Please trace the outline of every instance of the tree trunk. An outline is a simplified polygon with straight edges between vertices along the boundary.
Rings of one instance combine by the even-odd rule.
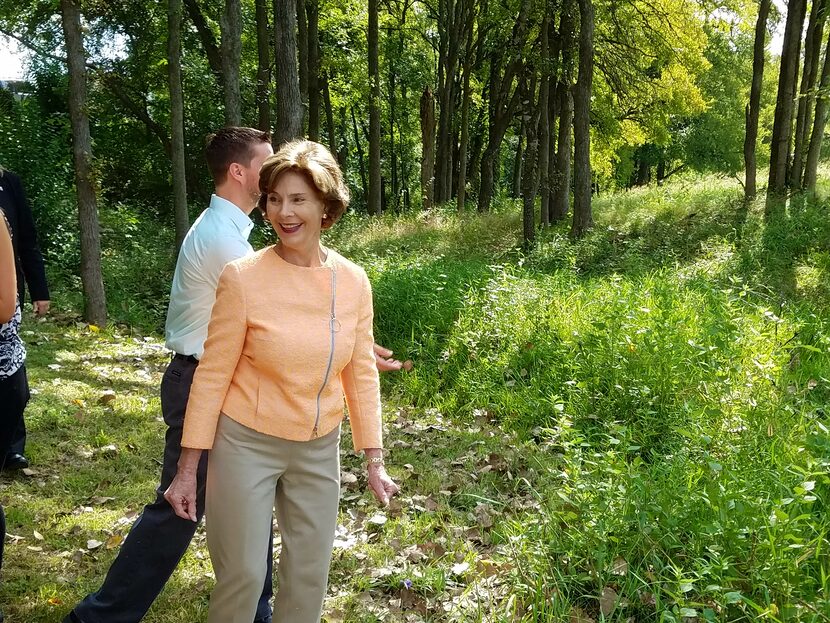
[[[367,198],[367,180],[364,154],[359,134],[355,111],[353,106],[350,109],[353,128],[353,134],[358,157],[359,171],[361,183],[361,196],[365,202]]]
[[[544,226],[549,225],[548,199],[548,164],[550,149],[549,101],[550,97],[550,65],[552,61],[549,50],[548,21],[546,16],[542,23],[540,35],[542,39],[541,56],[543,63],[541,70],[539,105],[539,115],[537,139],[538,143],[537,162],[537,191],[540,195],[540,223]]]
[[[322,79],[323,101],[325,111],[327,131],[327,136],[330,150],[342,167],[346,164],[340,161],[339,145],[337,139],[332,106],[328,74],[326,72]]]
[[[368,209],[370,214],[380,215],[382,210],[381,167],[381,137],[379,104],[380,98],[379,55],[379,49],[378,0],[368,0],[368,64],[370,89],[369,104],[369,170]]]
[[[436,127],[435,112],[435,103],[433,95],[427,85],[424,90],[420,102],[420,117],[422,152],[421,165],[421,187],[422,209],[427,210],[433,208],[433,179],[435,152],[435,131]]]
[[[168,76],[171,111],[171,153],[176,243],[177,252],[180,247],[189,228],[189,219],[187,202],[186,161],[185,154],[182,80],[181,75],[181,38],[182,4],[181,0],[168,0]]]
[[[222,58],[222,71],[224,78],[225,125],[237,126],[241,124],[240,82],[239,77],[241,58],[242,10],[240,0],[225,0],[225,9],[220,20]]]
[[[757,193],[757,185],[756,148],[764,67],[765,57],[765,48],[766,26],[771,3],[771,0],[760,0],[757,21],[756,20],[753,59],[753,71],[750,98],[746,108],[746,126],[744,146],[744,156],[746,172],[745,177],[745,200],[750,201],[754,199]]]
[[[568,214],[570,209],[570,195],[571,179],[573,112],[572,79],[574,52],[576,47],[575,30],[575,19],[577,8],[574,0],[566,0],[563,6],[560,28],[562,59],[559,81],[556,88],[559,112],[559,121],[557,138],[556,173],[552,183],[553,191],[550,222],[562,221]]]
[[[469,142],[469,111],[471,98],[470,83],[470,76],[472,68],[472,57],[471,45],[468,44],[463,65],[462,90],[461,133],[459,147],[458,190],[457,195],[457,209],[459,213],[463,212],[466,200],[467,168],[467,154]],[[468,42],[472,41],[472,36],[468,36]]]
[[[395,137],[396,113],[396,101],[395,97],[396,87],[396,77],[391,57],[391,54],[387,54],[388,70],[388,86],[387,90],[388,94],[389,116],[389,155],[393,208],[398,209],[399,185],[398,173],[397,152]]]
[[[348,126],[345,106],[339,106],[339,132],[338,134],[340,143],[339,148],[338,162],[344,171],[348,169],[349,157],[348,132]]]
[[[521,196],[524,161],[524,145],[527,138],[528,132],[526,125],[528,116],[522,113],[520,122],[519,131],[517,137],[517,145],[513,163],[511,190],[511,197],[518,198]]]
[[[319,18],[319,0],[306,0],[308,24],[308,138],[314,141],[319,141],[321,80],[320,73],[320,51],[318,30]]]
[[[786,191],[788,163],[792,133],[792,128],[794,101],[793,94],[798,73],[801,35],[806,8],[806,0],[790,0],[789,4],[785,30],[773,129],[771,140],[770,165],[767,198],[783,197]]]
[[[524,158],[522,187],[523,241],[525,248],[529,248],[535,239],[535,199],[538,188],[537,181],[537,159],[539,148],[538,128],[541,115],[541,92],[538,101],[536,95],[536,78],[534,75],[526,99],[525,123],[527,144]]]
[[[263,131],[271,131],[270,107],[271,80],[270,73],[270,50],[267,0],[256,0],[256,19],[258,60],[256,94],[258,113],[258,128]]]
[[[804,186],[809,193],[814,194],[816,189],[818,165],[824,133],[828,109],[830,85],[830,28],[828,34],[819,92],[816,101],[814,121],[805,165]]]
[[[309,47],[308,42],[308,29],[306,7],[306,0],[296,0],[296,6],[297,50],[299,63],[298,74],[301,104],[303,117],[301,123],[301,127],[306,127],[308,112],[309,75],[308,54]],[[287,2],[290,0],[283,0]]]
[[[299,77],[297,61],[296,22],[296,4],[285,0],[273,0],[275,31],[276,94],[277,98],[275,131],[273,137],[274,146],[278,148],[283,143],[302,136],[302,122],[303,110],[300,98]]]
[[[574,211],[571,235],[577,238],[581,237],[593,224],[591,201],[592,185],[590,161],[590,115],[593,69],[593,51],[594,13],[592,0],[578,0],[580,19],[579,42],[579,72],[574,91]]]
[[[826,10],[826,0],[814,0],[812,7],[805,41],[804,62],[796,120],[795,140],[793,150],[793,160],[790,178],[790,187],[796,189],[802,188],[802,181],[804,160],[808,138],[808,133],[812,111],[812,101],[814,96],[823,39],[823,33]]]
[[[106,300],[102,273],[99,223],[92,163],[92,147],[87,106],[86,57],[83,45],[79,0],[61,0],[62,23],[65,39],[69,80],[69,108],[72,133],[72,141],[80,235],[81,267],[81,277],[84,296],[84,317],[87,322],[103,327],[107,320]]]

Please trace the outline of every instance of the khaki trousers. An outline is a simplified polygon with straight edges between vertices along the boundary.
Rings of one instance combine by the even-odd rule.
[[[278,588],[275,598],[274,623],[319,623],[327,587],[328,573],[337,521],[340,484],[339,459],[339,428],[323,437],[305,442],[289,441],[255,431],[221,415],[208,466],[206,501],[207,541],[216,577],[216,585],[210,599],[208,623],[249,623],[254,619],[265,576],[272,512],[275,507],[282,544],[278,567]]]

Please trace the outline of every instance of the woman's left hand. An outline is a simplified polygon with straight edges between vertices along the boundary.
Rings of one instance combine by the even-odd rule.
[[[370,464],[368,467],[368,482],[371,489],[377,500],[382,506],[386,506],[394,495],[398,493],[400,489],[386,472],[385,467],[381,464]]]

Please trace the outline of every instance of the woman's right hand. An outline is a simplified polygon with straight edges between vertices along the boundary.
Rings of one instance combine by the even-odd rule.
[[[180,469],[164,494],[164,496],[173,509],[176,515],[184,519],[189,519],[194,522],[197,522],[196,509],[196,476],[195,472],[190,473],[184,472]]]
[[[178,463],[177,473],[172,482],[164,494],[165,498],[179,517],[197,522],[196,508],[197,471],[200,458],[203,450],[183,447]]]

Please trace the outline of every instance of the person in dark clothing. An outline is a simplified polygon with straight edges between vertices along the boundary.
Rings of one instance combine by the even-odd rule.
[[[48,312],[50,305],[50,296],[45,271],[43,258],[39,247],[31,208],[24,191],[20,178],[12,172],[0,167],[0,209],[5,215],[11,229],[19,299],[22,307],[25,300],[25,290],[28,285],[34,312],[37,316],[43,316]],[[29,464],[24,454],[26,438],[25,424],[22,416],[13,434],[11,446],[4,458],[3,469],[9,470],[27,468]]]

